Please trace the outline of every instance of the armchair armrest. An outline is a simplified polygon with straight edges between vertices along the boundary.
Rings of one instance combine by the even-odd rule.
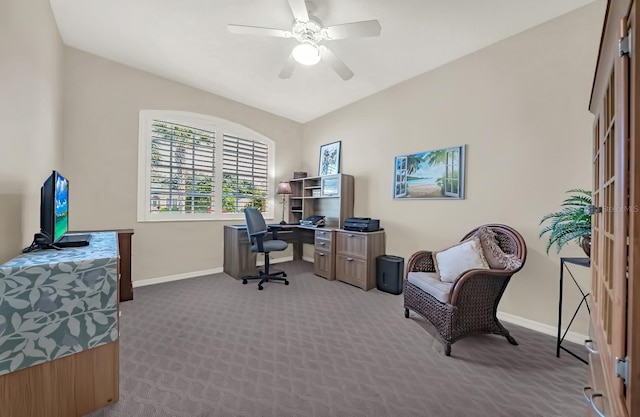
[[[409,272],[436,272],[434,262],[433,264],[432,251],[418,251],[411,256],[408,261],[406,270],[405,279]]]
[[[485,294],[494,291],[503,291],[506,284],[502,285],[504,281],[509,279],[518,270],[483,269],[472,269],[464,272],[454,281],[451,292],[450,304],[455,305],[461,295],[462,291],[478,294]]]

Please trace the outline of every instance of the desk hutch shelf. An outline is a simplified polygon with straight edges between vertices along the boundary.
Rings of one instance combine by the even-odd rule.
[[[303,219],[313,215],[324,215],[327,227],[342,227],[345,219],[353,216],[354,194],[354,177],[346,174],[334,174],[334,175],[300,178],[290,180],[292,192],[290,196],[290,208],[288,214],[288,223],[297,224]]]

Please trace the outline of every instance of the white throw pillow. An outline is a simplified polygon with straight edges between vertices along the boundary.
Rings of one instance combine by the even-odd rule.
[[[481,244],[477,237],[467,240],[445,250],[436,252],[432,255],[436,269],[440,276],[441,281],[448,282],[454,282],[459,275],[464,272],[471,269],[489,269],[489,266],[483,254]]]

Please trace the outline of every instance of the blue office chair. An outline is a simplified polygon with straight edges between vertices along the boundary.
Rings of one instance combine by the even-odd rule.
[[[284,271],[273,273],[270,272],[269,253],[273,251],[282,251],[286,249],[288,245],[286,241],[278,240],[277,232],[281,227],[278,225],[267,226],[263,217],[260,211],[254,208],[246,208],[244,213],[247,227],[248,236],[251,243],[251,252],[264,253],[264,271],[259,271],[259,275],[246,277],[242,277],[242,283],[247,284],[248,280],[259,279],[258,289],[263,290],[262,284],[271,280],[284,281],[285,286],[289,284]],[[270,240],[265,240],[265,236],[271,230],[273,238]]]

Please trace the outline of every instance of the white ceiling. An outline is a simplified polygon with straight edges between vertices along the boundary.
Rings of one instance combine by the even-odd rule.
[[[327,26],[376,18],[382,26],[381,37],[343,39],[323,42],[356,74],[351,80],[343,81],[325,62],[309,67],[297,65],[290,79],[280,79],[278,75],[297,40],[270,37],[229,34],[226,24],[251,25],[291,30],[293,19],[287,0],[49,0],[64,43],[72,47],[173,80],[303,123],[339,108],[594,1],[591,0],[314,0],[315,14]]]

